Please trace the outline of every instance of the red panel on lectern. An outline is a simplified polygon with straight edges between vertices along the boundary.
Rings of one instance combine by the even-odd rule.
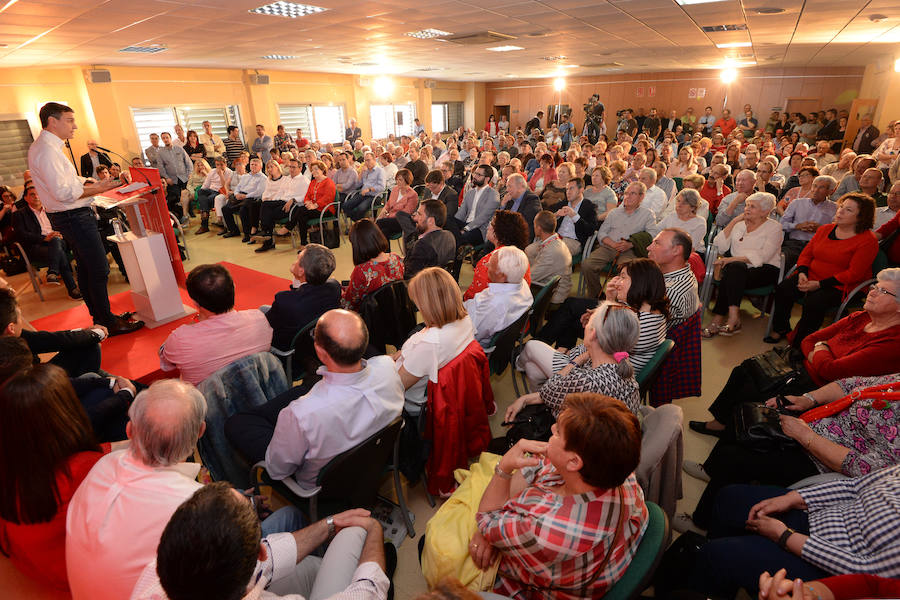
[[[174,274],[178,285],[183,288],[187,282],[177,243],[171,223],[158,169],[145,167],[137,167],[131,166],[130,171],[133,182],[149,181],[151,185],[156,191],[149,195],[150,201],[139,206],[142,218],[147,229],[164,234]]]

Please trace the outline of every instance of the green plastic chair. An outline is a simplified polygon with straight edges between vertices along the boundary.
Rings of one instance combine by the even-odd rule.
[[[670,339],[664,339],[662,343],[658,346],[650,360],[644,366],[641,370],[635,377],[639,385],[641,397],[646,398],[648,391],[653,384],[657,376],[662,365],[674,349],[675,345],[674,341]]]
[[[680,192],[683,188],[683,179],[684,178],[678,177],[673,178],[673,179],[675,183],[677,191]]]
[[[284,368],[287,379],[290,385],[295,381],[304,379],[308,374],[305,370],[295,374],[293,372],[293,363],[298,341],[309,335],[310,331],[314,329],[318,321],[318,317],[306,324],[296,333],[291,342],[288,349],[282,350],[272,346],[269,351],[281,360]]]
[[[670,539],[670,524],[664,511],[655,503],[647,502],[649,517],[648,525],[643,537],[640,542],[636,553],[621,579],[612,586],[602,598],[606,600],[630,600],[638,598],[649,585],[667,547]]]

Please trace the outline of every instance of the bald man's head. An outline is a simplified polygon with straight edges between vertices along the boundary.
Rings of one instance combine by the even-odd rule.
[[[341,309],[333,309],[323,314],[318,320],[315,330],[315,346],[320,359],[327,363],[323,353],[338,365],[346,367],[356,365],[361,359],[368,345],[368,331],[366,325],[357,313]]]

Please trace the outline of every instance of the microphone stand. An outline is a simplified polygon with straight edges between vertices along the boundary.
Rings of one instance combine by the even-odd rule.
[[[66,138],[65,143],[65,144],[69,151],[73,164],[76,168],[76,170],[78,166],[75,159],[74,154],[71,147],[70,140]]]
[[[129,159],[119,153],[104,147],[98,145],[96,148],[104,152],[111,153],[122,159],[124,162],[124,164],[129,164]],[[147,191],[150,193],[156,192],[158,188],[153,188],[152,184],[147,176],[141,171],[137,171],[145,181],[150,189]],[[71,153],[71,147],[70,150]],[[74,156],[73,159],[74,162]]]

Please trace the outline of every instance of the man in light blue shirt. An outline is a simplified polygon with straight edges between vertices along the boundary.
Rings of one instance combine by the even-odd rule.
[[[241,235],[234,219],[234,213],[239,211],[243,232],[243,242],[249,242],[251,234],[256,228],[256,224],[259,218],[259,204],[266,186],[267,178],[262,172],[262,162],[259,158],[255,157],[250,160],[250,172],[241,176],[237,186],[229,196],[228,201],[222,209],[226,230],[221,234],[224,239]]]
[[[360,175],[359,182],[359,193],[351,198],[347,198],[342,205],[342,210],[354,221],[364,218],[369,212],[376,197],[384,191],[386,186],[384,170],[376,162],[375,154],[367,151],[364,155],[364,168]]]
[[[164,146],[158,150],[157,159],[160,176],[166,183],[166,198],[168,209],[179,217],[183,217],[183,210],[181,204],[181,192],[186,188],[187,182],[193,168],[191,160],[182,148],[173,144],[169,132],[164,132],[161,136]]]
[[[798,198],[791,202],[786,209],[781,222],[785,237],[782,247],[786,259],[785,268],[790,269],[797,261],[803,249],[812,238],[819,227],[833,221],[837,208],[836,203],[828,199],[837,186],[836,180],[829,175],[819,175],[812,182],[810,197],[806,198]]]

